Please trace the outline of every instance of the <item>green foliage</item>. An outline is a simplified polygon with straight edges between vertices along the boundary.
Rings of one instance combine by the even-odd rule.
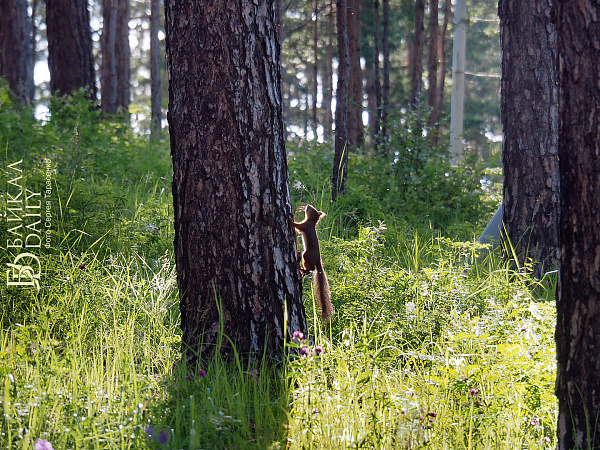
[[[468,241],[475,227],[482,226],[494,196],[480,188],[480,168],[450,168],[443,162],[445,145],[433,146],[406,120],[394,126],[387,159],[352,154],[347,195],[334,205],[329,202],[330,148],[324,145],[289,151],[291,189],[294,206],[309,202],[328,213],[320,225],[322,253],[337,314],[330,325],[320,323],[308,279],[304,283],[311,334],[290,339],[286,360],[274,368],[261,361],[225,361],[218,357],[190,369],[180,363],[181,337],[178,296],[171,241],[173,237],[168,146],[135,136],[124,123],[106,121],[79,96],[53,102],[53,118],[46,124],[33,121],[30,111],[16,109],[6,101],[0,108],[0,138],[8,163],[23,158],[24,185],[42,190],[50,166],[53,220],[50,248],[41,250],[44,273],[39,292],[0,285],[0,448],[32,450],[37,439],[47,439],[55,449],[345,448],[468,449],[554,448],[556,404],[553,394],[554,366],[552,283],[538,283],[492,254],[479,256],[480,246]],[[6,242],[8,230],[4,216],[0,222],[0,246]]]

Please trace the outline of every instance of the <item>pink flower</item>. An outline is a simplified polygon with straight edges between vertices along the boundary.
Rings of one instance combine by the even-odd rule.
[[[206,378],[207,374],[205,370],[201,369],[199,369],[197,373],[197,376],[201,378]]]
[[[292,340],[297,340],[295,339],[302,340],[304,339],[304,334],[300,331],[294,331],[293,335],[292,336]]]
[[[540,419],[536,417],[534,417],[531,421],[531,425],[534,426],[534,427],[539,425],[540,423]]]
[[[315,354],[319,356],[322,354],[323,350],[324,349],[320,346],[316,346],[314,349]]]
[[[306,347],[302,347],[300,350],[300,354],[303,358],[304,357],[308,355],[308,348]]]
[[[42,439],[38,439],[35,441],[34,448],[36,450],[54,450],[52,445],[49,441]]]
[[[479,393],[480,392],[476,389],[474,388],[470,388],[468,392],[470,396],[476,397]]]

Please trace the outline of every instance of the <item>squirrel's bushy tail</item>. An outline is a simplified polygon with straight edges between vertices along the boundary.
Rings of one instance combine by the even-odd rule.
[[[316,298],[321,310],[321,317],[324,322],[330,321],[334,314],[334,309],[331,301],[328,280],[321,264],[314,273],[313,280]]]

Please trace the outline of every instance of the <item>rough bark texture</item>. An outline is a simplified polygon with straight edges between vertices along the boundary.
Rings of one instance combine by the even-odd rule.
[[[445,49],[445,44],[448,25],[451,14],[451,0],[444,0],[444,17],[441,31],[439,34],[438,48],[439,66],[439,70],[437,80],[437,88],[436,103],[437,107],[432,112],[431,122],[436,125],[436,129],[442,116],[444,93],[447,61]]]
[[[428,65],[428,98],[427,96],[428,105],[431,111],[429,118],[429,126],[433,125],[433,119],[435,118],[434,111],[439,109],[437,93],[438,57],[439,43],[438,5],[438,0],[430,0],[429,7],[429,14]]]
[[[0,76],[7,79],[11,93],[16,101],[25,104],[30,104],[33,100],[35,89],[33,77],[33,66],[31,28],[27,11],[27,0],[0,0]]]
[[[96,89],[94,63],[88,5],[87,0],[74,0],[70,1],[52,0],[46,0],[46,20],[48,43],[48,64],[51,78],[50,89],[52,93],[70,94],[74,90],[84,88],[91,99],[96,100]]]
[[[559,116],[559,151],[561,191],[560,248],[560,270],[557,300],[557,373],[556,392],[559,402],[558,429],[558,450],[600,449],[600,350],[600,119],[600,3],[596,0],[561,0],[553,1],[558,42]]]
[[[151,0],[150,33],[150,58],[151,80],[151,135],[153,139],[159,138],[162,130],[162,95],[161,84],[160,61],[160,44],[158,36],[160,25],[160,0]]]
[[[118,113],[127,113],[130,101],[130,65],[129,58],[130,54],[129,47],[129,0],[103,0],[103,22],[101,46],[102,50],[101,79],[102,96],[101,107],[103,113],[114,115]]]
[[[360,146],[364,140],[364,135],[362,119],[362,99],[363,101],[362,73],[360,63],[360,0],[348,0],[348,10],[347,14],[348,26],[349,57],[350,67],[349,85],[348,126],[348,138],[351,147],[356,148]]]
[[[534,267],[535,273],[538,277],[557,265],[559,205],[559,177],[557,156],[558,136],[558,116],[555,60],[556,50],[556,33],[550,19],[551,0],[537,0],[526,3],[515,0],[500,0],[499,5],[499,14],[501,26],[502,66],[502,91],[501,106],[504,135],[503,156],[504,180],[504,222],[507,234],[523,266],[526,256],[537,262]]]
[[[282,112],[280,55],[274,2],[266,0],[240,0],[233,2],[198,2],[194,0],[165,0],[165,22],[169,84],[169,124],[174,171],[173,188],[175,227],[175,251],[180,299],[183,347],[189,362],[199,356],[210,356],[219,340],[220,316],[224,332],[235,344],[238,351],[244,354],[263,351],[265,344],[270,354],[276,353],[282,348],[285,332],[288,337],[296,330],[308,331],[302,301],[299,267],[296,257],[296,239],[290,221],[293,216],[289,196]]]
[[[424,43],[424,26],[425,0],[416,0],[415,9],[414,33],[413,40],[414,44],[412,56],[413,57],[411,77],[411,96],[410,105],[413,107],[418,107],[422,88],[422,80],[423,66],[422,62]]]
[[[338,74],[336,96],[335,127],[335,150],[332,183],[332,200],[335,201],[339,195],[344,195],[345,189],[348,160],[348,108],[349,86],[348,82],[350,69],[349,58],[349,50],[347,18],[347,0],[336,0],[337,22],[338,52]]]

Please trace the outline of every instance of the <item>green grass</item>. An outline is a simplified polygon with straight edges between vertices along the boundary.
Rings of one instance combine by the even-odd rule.
[[[44,157],[53,159],[53,247],[42,252],[45,275],[39,292],[0,285],[0,374],[0,449],[33,449],[37,439],[47,439],[55,449],[248,449],[279,448],[476,449],[555,448],[556,401],[553,394],[555,372],[553,279],[535,282],[524,271],[516,272],[494,252],[485,258],[477,257],[478,246],[469,241],[485,221],[488,208],[473,204],[475,198],[490,197],[488,192],[471,193],[455,200],[433,189],[456,188],[456,184],[433,183],[428,197],[449,202],[443,207],[423,207],[432,220],[417,218],[415,190],[402,195],[392,180],[375,192],[364,187],[381,183],[374,163],[353,154],[347,197],[333,206],[328,203],[326,149],[316,149],[312,155],[294,149],[290,154],[293,205],[310,202],[328,213],[320,225],[323,255],[337,316],[329,326],[319,322],[308,279],[304,286],[311,333],[307,340],[290,342],[287,359],[275,368],[260,362],[210,360],[191,370],[179,364],[181,341],[178,298],[172,246],[173,235],[168,142],[150,143],[120,125],[99,120],[96,113],[76,102],[54,105],[63,116],[52,124],[36,124],[27,114],[0,106],[0,140],[7,161],[24,158],[26,181],[33,189],[44,182]],[[411,176],[419,174],[429,180],[435,175],[424,162]],[[0,246],[7,240],[7,223],[0,221]],[[394,198],[386,197],[387,188],[394,190]]]

